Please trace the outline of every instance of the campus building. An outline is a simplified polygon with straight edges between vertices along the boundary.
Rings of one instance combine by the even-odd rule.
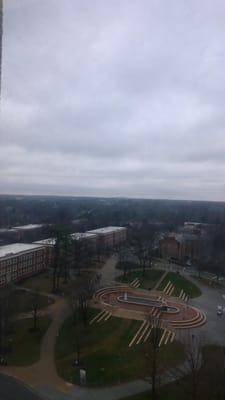
[[[74,243],[74,247],[76,242],[82,243],[83,244],[85,249],[89,252],[94,253],[96,252],[97,242],[97,236],[93,234],[87,233],[88,232],[82,233],[77,232],[75,233],[70,234],[70,237]],[[38,244],[46,247],[46,249],[49,261],[49,266],[51,266],[54,260],[54,255],[56,240],[56,238],[46,238],[48,239],[38,240],[33,243]]]
[[[17,282],[44,270],[53,265],[54,259],[56,239],[54,238],[48,238],[29,243],[16,243],[0,246],[0,287],[4,287],[11,282]],[[126,228],[120,227],[106,227],[83,233],[74,233],[70,234],[72,241],[82,243],[85,245],[83,249],[87,255],[92,253],[93,255],[100,247],[102,249],[115,247],[126,240]],[[22,231],[24,230],[34,229],[32,225],[24,227],[19,227]],[[37,229],[42,226],[40,224]]]
[[[162,258],[169,258],[174,259],[180,262],[184,262],[188,260],[195,261],[199,259],[200,251],[200,240],[198,235],[187,233],[171,233],[166,237],[160,240],[159,244],[160,248],[160,254]]]
[[[25,278],[40,272],[46,269],[49,264],[48,253],[45,246],[37,244],[14,243],[9,245],[1,246],[0,249],[0,287],[3,287],[10,283],[15,282],[19,282]]]
[[[49,225],[43,224],[28,224],[26,225],[18,226],[14,226],[10,228],[9,229],[5,228],[0,229],[0,241],[4,244],[9,244],[15,242],[32,242],[39,239],[43,234],[48,226]]]
[[[97,248],[97,235],[92,233],[86,232],[82,233],[76,232],[77,233],[72,233],[71,236],[72,240],[80,242],[82,242],[87,249],[89,251],[95,253]]]
[[[126,241],[127,233],[127,229],[124,227],[118,227],[108,226],[110,227],[105,227],[93,230],[87,232],[93,234],[97,235],[97,244],[100,248],[104,249],[108,248],[109,249],[117,246]]]

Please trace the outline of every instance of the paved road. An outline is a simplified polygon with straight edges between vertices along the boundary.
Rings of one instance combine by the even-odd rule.
[[[190,304],[197,307],[205,312],[207,317],[207,323],[200,329],[206,342],[207,343],[218,344],[225,347],[225,315],[217,316],[217,306],[221,304],[225,308],[225,300],[222,296],[225,294],[225,290],[212,288],[202,284],[197,281],[189,276],[186,277],[195,283],[201,288],[202,294],[200,297],[190,300],[189,303]]]
[[[34,392],[32,391],[16,380],[6,376],[0,374],[0,400],[42,400],[42,398]]]

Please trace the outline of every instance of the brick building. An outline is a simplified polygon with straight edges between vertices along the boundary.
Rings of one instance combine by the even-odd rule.
[[[110,227],[105,227],[89,231],[87,232],[89,233],[97,235],[97,246],[101,247],[103,249],[110,249],[117,246],[126,241],[127,233],[127,229],[124,227],[116,227],[108,226]]]
[[[10,228],[9,229],[5,228],[0,229],[0,241],[4,244],[9,244],[15,242],[22,242],[26,241],[31,242],[35,240],[37,240],[42,236],[43,238],[43,234],[48,225],[44,224],[27,224],[29,225],[15,226],[14,226]]]
[[[21,280],[44,270],[47,268],[49,263],[48,252],[45,246],[34,244],[15,243],[10,245],[0,246],[0,287],[4,287],[11,282],[18,282]]]
[[[82,233],[77,232],[70,235],[72,239],[72,240],[80,242],[82,242],[88,251],[95,253],[97,248],[97,235],[92,233],[87,232],[83,233]]]
[[[192,234],[182,233],[176,234],[178,233],[173,233],[162,239],[159,243],[160,247],[160,253],[161,257],[166,258],[172,258],[182,262],[189,260],[196,261],[199,259],[200,253],[200,239],[198,235]]]

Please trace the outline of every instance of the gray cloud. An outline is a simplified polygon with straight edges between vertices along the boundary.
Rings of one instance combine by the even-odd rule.
[[[3,74],[3,86],[1,112],[0,180],[2,193],[32,193],[177,198],[216,200],[225,200],[225,137],[224,133],[225,119],[225,28],[224,23],[225,5],[222,0],[177,1],[155,0],[94,0],[90,1],[76,0],[11,0],[4,3]]]

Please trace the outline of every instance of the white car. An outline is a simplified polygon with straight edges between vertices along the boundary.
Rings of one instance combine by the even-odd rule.
[[[217,315],[220,316],[223,314],[223,307],[219,305],[217,307]]]

